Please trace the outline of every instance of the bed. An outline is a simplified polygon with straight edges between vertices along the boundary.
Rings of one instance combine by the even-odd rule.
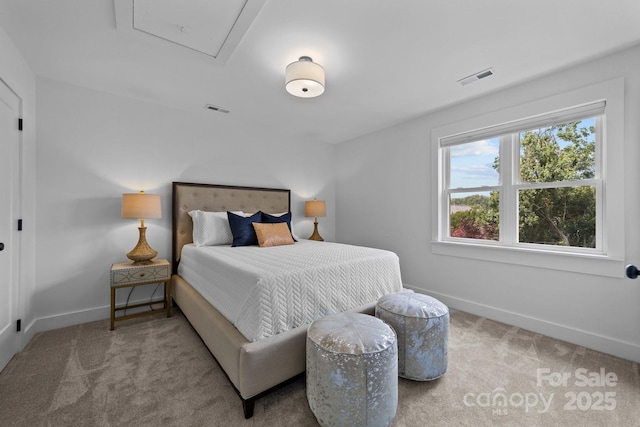
[[[279,214],[290,211],[290,190],[174,182],[172,216],[173,253],[172,298],[199,335],[225,373],[241,399],[245,418],[252,417],[256,399],[303,373],[305,369],[305,351],[307,326],[313,319],[332,312],[349,310],[373,314],[377,298],[382,294],[396,292],[402,289],[397,256],[391,252],[343,245],[312,242],[300,238],[296,244],[276,248],[242,247],[195,247],[193,240],[193,220],[189,212],[196,210],[211,212],[261,212]],[[336,298],[332,286],[346,288],[345,283],[355,282],[354,275],[365,276],[363,282],[379,281],[378,288],[372,291],[362,291],[356,286],[348,291],[354,295]],[[312,280],[302,278],[310,275],[323,282],[323,286],[310,286],[304,297],[311,301],[309,310],[297,307],[299,298],[290,298],[299,283]],[[232,294],[216,293],[209,295],[202,281],[205,277],[222,284],[226,275],[235,281]],[[337,245],[344,253],[317,256],[311,273],[296,269],[315,251],[331,251],[330,245]],[[189,265],[198,264],[194,259],[210,256],[229,261],[204,261],[208,269],[193,273]],[[225,273],[229,267],[239,263],[237,256],[248,264],[248,271]],[[330,263],[340,263],[341,279],[335,278],[324,268],[330,268]],[[340,259],[353,252],[356,257],[351,264],[341,265]],[[235,297],[233,292],[245,286],[249,294]],[[363,264],[371,253],[378,259],[372,264]],[[278,309],[269,306],[277,306],[277,298],[290,306]],[[284,290],[272,291],[276,281]],[[323,289],[317,296],[313,288]],[[267,310],[266,316],[259,313],[263,309]],[[251,280],[259,280],[254,287]]]

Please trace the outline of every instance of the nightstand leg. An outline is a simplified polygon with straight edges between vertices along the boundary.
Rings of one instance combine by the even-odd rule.
[[[111,286],[111,301],[110,330],[114,331],[115,311],[115,288]]]

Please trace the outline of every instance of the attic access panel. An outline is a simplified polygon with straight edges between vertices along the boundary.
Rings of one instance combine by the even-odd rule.
[[[200,0],[114,0],[116,15],[116,24],[118,29],[131,30],[158,38],[210,56],[225,62],[239,43],[264,4],[267,0],[226,0],[222,1]]]

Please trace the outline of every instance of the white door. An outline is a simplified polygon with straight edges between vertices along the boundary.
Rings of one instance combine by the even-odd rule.
[[[18,129],[18,120],[20,116],[20,99],[0,79],[0,253],[0,370],[4,367],[18,350],[18,335],[16,331],[17,311],[19,238],[17,228],[20,209],[19,205],[20,187],[20,133]]]

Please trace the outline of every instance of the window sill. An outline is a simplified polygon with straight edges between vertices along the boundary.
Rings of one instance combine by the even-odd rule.
[[[473,259],[491,262],[495,262],[571,272],[620,278],[624,278],[624,260],[603,255],[593,254],[584,254],[568,253],[527,248],[522,248],[455,242],[431,241],[432,254]]]

